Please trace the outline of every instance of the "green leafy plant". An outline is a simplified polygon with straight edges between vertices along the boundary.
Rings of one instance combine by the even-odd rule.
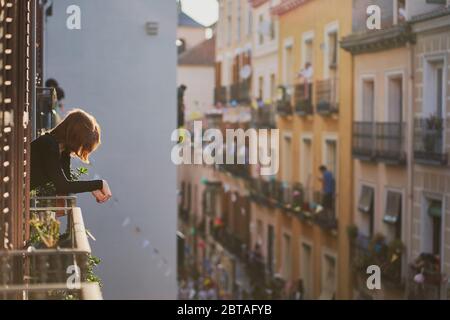
[[[58,243],[60,235],[60,222],[51,215],[45,215],[44,217],[40,217],[34,214],[30,222],[31,233],[30,240],[30,244],[35,245],[44,244],[48,248],[55,248]]]
[[[94,269],[101,263],[101,259],[91,254],[88,258],[88,265],[86,281],[89,282],[94,282],[98,283],[102,288],[102,282],[100,278],[95,274]]]

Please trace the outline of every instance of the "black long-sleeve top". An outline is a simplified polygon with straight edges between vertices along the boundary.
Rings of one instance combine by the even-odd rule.
[[[64,194],[89,192],[102,189],[103,185],[102,180],[82,181],[70,181],[70,152],[64,152],[60,153],[59,144],[54,136],[47,133],[34,140],[31,144],[31,188],[32,190],[38,187],[43,186],[50,182],[54,184],[57,194]]]

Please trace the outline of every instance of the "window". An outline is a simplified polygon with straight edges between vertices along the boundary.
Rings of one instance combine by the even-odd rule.
[[[313,64],[313,39],[311,38],[304,41],[304,64],[308,63]]]
[[[374,81],[371,79],[365,79],[367,80],[363,80],[362,87],[362,105],[363,103],[361,110],[362,114],[361,116],[361,120],[365,122],[373,122],[374,120],[374,98],[375,100],[374,91]]]
[[[270,25],[270,40],[274,40],[275,38],[276,33],[275,26],[275,21],[272,19],[271,18]]]
[[[388,191],[386,197],[385,215],[383,219],[385,223],[392,225],[395,229],[395,239],[401,239],[401,226],[402,204],[402,193],[393,191]]]
[[[441,256],[442,232],[442,201],[431,199],[433,200],[428,200],[428,208],[427,212],[430,220],[431,220],[431,253]]]
[[[238,1],[237,14],[236,29],[237,41],[240,41],[241,39],[241,3],[242,2]]]
[[[328,47],[329,49],[328,54],[329,68],[331,69],[335,69],[337,68],[338,60],[338,35],[337,31],[333,31],[333,32],[328,33]]]
[[[284,278],[286,281],[290,281],[292,277],[291,273],[292,267],[292,262],[291,257],[292,259],[291,246],[291,238],[288,234],[284,234],[283,237],[283,251],[284,255],[283,264],[283,274]]]
[[[293,52],[292,45],[289,45],[285,47],[285,68],[284,72],[285,76],[285,85],[290,86],[293,84],[293,74],[294,76],[293,67]]]
[[[283,180],[285,182],[290,182],[292,178],[292,140],[290,135],[285,135],[283,141],[283,168],[282,166]]]
[[[306,190],[306,195],[309,201],[310,192],[312,191],[313,177],[313,159],[312,142],[311,138],[302,138],[302,148],[301,153],[302,159],[301,163],[302,169],[302,175],[301,179],[302,183]]]
[[[396,76],[394,77],[389,77],[388,84],[388,108],[387,112],[388,118],[388,122],[402,123],[403,96],[403,81],[402,76]]]
[[[251,35],[252,31],[253,17],[251,4],[249,2],[247,5],[247,34],[248,36]]]
[[[394,24],[402,23],[406,21],[407,17],[406,16],[406,0],[394,0]]]
[[[313,299],[313,283],[312,279],[314,279],[313,272],[314,272],[313,267],[313,262],[312,247],[304,242],[301,247],[300,262],[300,269],[301,279],[303,280],[304,290],[304,294],[306,299]]]
[[[267,236],[268,234],[267,243],[267,260],[269,272],[272,276],[274,269],[274,264],[275,260],[274,247],[275,235],[274,226],[272,225],[268,225],[268,230]]]
[[[258,98],[259,100],[263,100],[264,84],[264,80],[263,76],[260,76],[258,79]]]
[[[444,87],[446,82],[444,78],[444,64],[442,60],[430,60],[426,65],[424,83],[424,103],[423,107],[424,111],[424,116],[427,117],[433,115],[440,118],[444,118],[444,103],[445,99],[443,95],[444,95]]]
[[[325,165],[328,169],[328,170],[332,172],[334,177],[336,177],[337,169],[337,144],[336,140],[335,140],[330,139],[325,141],[326,161]]]
[[[322,271],[321,294],[318,300],[332,300],[335,298],[336,284],[336,260],[332,255],[325,254],[323,260]]]
[[[259,45],[262,45],[264,42],[264,16],[261,14],[259,17],[258,35],[258,41]]]
[[[369,237],[373,235],[374,231],[374,188],[364,185],[363,185],[361,189],[360,195],[358,203],[358,207],[359,211],[365,214],[362,218],[363,225],[365,233]]]
[[[232,1],[230,1],[228,2],[227,11],[227,44],[230,45],[232,41]]]
[[[273,101],[276,99],[276,93],[277,89],[276,84],[276,78],[275,74],[271,74],[270,79],[270,100]]]

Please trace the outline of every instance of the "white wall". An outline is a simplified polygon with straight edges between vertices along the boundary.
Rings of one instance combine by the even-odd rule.
[[[176,51],[175,42],[177,19],[176,1],[163,0],[59,0],[54,2],[53,16],[47,19],[46,68],[47,77],[55,77],[66,92],[66,107],[81,107],[95,115],[102,127],[102,145],[92,158],[91,173],[96,173],[108,180],[117,201],[98,206],[89,193],[80,197],[80,204],[88,227],[98,240],[92,243],[94,253],[103,260],[98,273],[104,282],[103,293],[105,298],[167,299],[176,297],[176,171],[170,159],[171,144],[170,135],[176,124]],[[73,4],[80,5],[82,16],[82,30],[68,30],[66,26],[66,8]],[[163,268],[158,269],[158,261],[153,259],[150,250],[142,248],[141,244],[146,238],[167,260],[172,271],[170,276],[165,276]],[[159,22],[159,34],[155,36],[146,35],[145,24],[149,21]],[[131,217],[131,224],[126,228],[121,227],[125,217]],[[140,232],[133,231],[138,225]]]
[[[203,113],[212,107],[214,102],[215,71],[213,66],[210,67],[206,66],[190,66],[180,65],[178,68],[178,73],[177,78],[178,86],[182,84],[186,85],[187,87],[184,100],[186,108],[185,113],[187,119],[192,112],[198,112]]]

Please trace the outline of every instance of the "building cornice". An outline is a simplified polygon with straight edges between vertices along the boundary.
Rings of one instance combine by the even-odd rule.
[[[409,24],[399,24],[385,29],[353,34],[346,37],[340,42],[341,48],[355,55],[365,53],[381,51],[401,47],[409,43],[415,43],[415,34],[413,33]]]
[[[279,16],[283,15],[300,6],[312,0],[282,0],[282,2],[276,6],[271,9],[271,13],[274,15],[278,15]]]

